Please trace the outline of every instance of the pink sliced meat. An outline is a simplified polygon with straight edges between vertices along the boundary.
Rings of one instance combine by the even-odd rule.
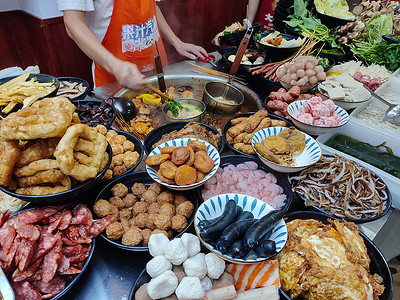
[[[36,241],[40,236],[41,230],[40,226],[36,225],[29,224],[27,225],[23,225],[17,228],[17,233],[22,237],[30,240],[31,241]]]
[[[92,226],[90,229],[90,233],[89,237],[94,238],[104,230],[106,229],[106,227],[112,223],[113,215],[112,217],[111,215],[98,220],[96,220],[94,221]]]
[[[18,215],[18,220],[19,226],[36,223],[36,222],[41,221],[56,213],[64,208],[66,206],[47,206],[49,207],[44,207],[42,208],[29,210],[22,212]]]
[[[61,221],[58,228],[60,230],[65,230],[71,223],[72,219],[72,215],[71,211],[67,210],[63,210],[65,211],[62,211],[60,217]]]
[[[14,259],[16,253],[18,249],[21,242],[21,238],[20,237],[16,237],[9,251],[6,255],[6,259],[4,262],[2,267],[8,269],[11,265]]]
[[[39,268],[42,262],[42,260],[41,259],[34,261],[26,270],[22,271],[21,272],[18,268],[13,272],[12,276],[12,280],[15,282],[20,282],[29,279],[35,280],[40,280],[41,276],[41,272],[37,272],[42,270],[39,269]],[[40,277],[39,278],[39,279],[36,278]],[[33,277],[35,278],[30,278]]]
[[[10,213],[9,211],[4,211],[6,212],[0,212],[0,227],[3,226],[4,223],[8,220]]]
[[[40,294],[29,282],[19,283],[15,283],[11,282],[13,290],[14,290],[15,298],[17,300],[40,300],[42,299]]]
[[[65,275],[64,272],[70,267],[70,263],[68,258],[64,255],[62,255],[57,271],[57,274],[64,275]]]
[[[14,241],[16,234],[15,229],[10,226],[2,226],[4,227],[0,228],[0,244],[5,254],[8,253],[8,252],[12,245]]]
[[[91,226],[93,221],[92,213],[91,212],[87,206],[80,204],[76,206],[73,211],[73,216],[71,222],[71,224],[79,225],[77,224]]]
[[[66,245],[63,245],[62,249],[62,253],[66,256],[71,256],[76,255],[82,252],[83,250],[83,248],[81,244],[77,245],[70,246]]]
[[[71,265],[74,264],[78,263],[83,262],[85,261],[89,254],[89,253],[84,252],[77,255],[71,256],[68,257],[69,262]]]
[[[91,238],[84,236],[83,237],[80,235],[81,231],[82,230],[81,225],[70,225],[66,230],[62,231],[62,240],[64,244],[69,245],[76,245],[84,243],[89,243],[91,242]]]
[[[59,276],[55,276],[49,283],[44,283],[41,281],[32,282],[32,284],[37,290],[43,294],[47,294],[52,297],[53,297],[59,293],[66,287],[66,283],[64,279],[60,278]]]
[[[58,233],[54,235],[48,234],[42,234],[38,243],[37,251],[36,252],[34,256],[34,260],[37,260],[50,251],[56,243],[57,241],[61,239],[61,235],[58,231]]]
[[[63,274],[61,275],[75,275],[80,273],[81,271],[81,269],[77,268],[74,266],[70,266],[68,269],[64,270]]]
[[[47,228],[47,232],[49,233],[53,233],[59,226],[61,222],[61,218],[57,218],[56,220],[50,223],[49,224]]]
[[[62,255],[61,253],[62,243],[61,239],[58,239],[56,243],[52,249],[45,255],[43,259],[42,270],[42,282],[45,283],[49,283],[54,277],[58,268],[59,263],[61,259]]]
[[[20,271],[24,271],[31,261],[31,259],[34,253],[34,247],[35,243],[34,242],[27,239],[22,239],[22,240],[16,253],[15,258],[15,262],[17,266],[18,264],[18,268]]]

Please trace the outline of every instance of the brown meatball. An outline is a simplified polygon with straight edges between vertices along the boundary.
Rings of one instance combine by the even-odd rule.
[[[154,182],[148,189],[153,191],[158,195],[162,192],[163,188],[162,185],[157,182]]]
[[[107,128],[103,125],[100,124],[95,127],[95,128],[97,131],[98,132],[103,135],[106,136],[107,132]]]
[[[172,217],[171,221],[172,223],[171,228],[176,231],[178,232],[182,232],[188,225],[187,220],[184,216],[180,215],[176,215]]]
[[[113,176],[115,177],[120,175],[126,172],[127,170],[126,166],[122,165],[123,166],[115,166],[113,169]]]
[[[113,171],[109,168],[104,174],[102,178],[103,180],[110,179],[113,177]]]
[[[133,214],[136,216],[141,213],[143,213],[147,212],[148,206],[149,206],[147,202],[143,201],[138,201],[140,202],[136,202],[133,207]]]
[[[109,202],[103,199],[100,199],[94,204],[93,209],[96,215],[101,218],[112,214],[112,210]]]
[[[119,218],[119,211],[117,207],[115,205],[111,204],[110,203],[111,211],[112,213],[111,214],[114,218],[116,222]]]
[[[131,207],[137,202],[137,198],[131,193],[129,193],[123,198],[124,206],[127,208]]]
[[[112,194],[117,197],[122,198],[126,196],[128,192],[128,188],[122,183],[117,183],[116,186],[115,184],[111,190]]]
[[[155,219],[154,222],[154,223],[158,229],[163,230],[168,230],[171,226],[171,217],[170,217],[166,215],[158,214]]]
[[[131,210],[127,208],[123,208],[120,212],[119,218],[121,219],[119,220],[126,219],[128,220],[132,218],[132,214]]]
[[[161,205],[159,213],[162,214],[166,215],[172,218],[175,214],[175,206],[171,204],[166,203]]]
[[[147,189],[145,185],[143,183],[135,182],[132,187],[131,189],[133,194],[137,197],[140,198],[142,195]]]
[[[124,151],[131,151],[135,150],[135,146],[134,143],[128,140],[127,140],[123,143],[122,147],[123,146]]]
[[[142,229],[146,227],[146,223],[149,216],[149,214],[147,213],[139,213],[135,218],[135,222],[136,226]]]
[[[124,153],[124,149],[122,145],[113,143],[109,144],[111,145],[113,156],[116,156]]]
[[[194,205],[189,201],[186,201],[177,206],[176,210],[176,214],[180,214],[188,218],[192,215],[194,209]]]
[[[120,210],[124,208],[124,203],[122,199],[118,197],[114,196],[115,197],[110,198],[109,202],[114,205]]]
[[[129,246],[137,246],[142,242],[143,238],[143,237],[140,231],[132,227],[126,231],[123,235],[121,240],[122,244]]]
[[[117,222],[114,222],[107,226],[106,231],[106,236],[110,239],[115,241],[120,239],[124,233],[124,228],[121,223]]]
[[[131,226],[136,226],[136,219],[135,221],[136,217],[133,217],[128,221],[131,228]]]
[[[168,203],[172,204],[174,201],[174,197],[172,193],[168,191],[163,191],[163,192],[159,194],[157,198],[157,202],[161,204]]]
[[[118,134],[114,139],[114,142],[117,144],[121,144],[121,145],[128,139],[123,135],[122,135]]]
[[[150,204],[157,201],[157,195],[154,191],[150,190],[146,190],[142,195],[141,200],[144,201],[145,201]]]
[[[156,229],[156,226],[154,222],[155,222],[155,219],[158,215],[158,213],[150,213],[146,221],[146,226],[147,228],[152,230]]]
[[[186,197],[182,194],[176,194],[174,198],[174,203],[175,207],[176,207],[180,206],[178,205],[186,201],[188,201]]]
[[[148,213],[159,213],[161,205],[159,203],[155,202],[150,204],[148,209]]]
[[[124,229],[124,231],[128,231],[126,230],[130,229],[131,225],[132,224],[130,224],[128,219],[123,218],[119,220],[121,221],[120,222]]]
[[[169,236],[167,232],[164,230],[156,229],[152,231],[152,234],[156,234],[161,233],[165,235],[165,236],[169,238]]]
[[[149,241],[149,239],[152,233],[152,230],[145,228],[147,229],[142,230],[142,233],[141,231],[143,238],[142,245],[145,246],[147,246]]]

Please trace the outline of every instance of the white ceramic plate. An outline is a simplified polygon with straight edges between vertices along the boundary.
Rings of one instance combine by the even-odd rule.
[[[293,166],[286,166],[275,163],[265,158],[255,149],[254,144],[259,143],[264,139],[270,136],[274,136],[276,135],[287,127],[269,127],[259,131],[253,136],[252,141],[252,146],[257,155],[262,161],[266,165],[276,171],[286,173],[297,172],[309,167],[318,162],[321,157],[322,153],[321,149],[318,143],[312,137],[302,131],[301,133],[305,136],[306,140],[306,145],[304,151],[299,155],[292,155],[295,161]]]
[[[226,204],[231,198],[245,211],[253,212],[254,218],[259,219],[274,209],[266,203],[260,200],[250,196],[230,193],[228,194],[223,194],[212,197],[201,204],[196,213],[194,221],[196,234],[204,245],[211,251],[225,260],[235,263],[248,264],[257,263],[268,259],[271,257],[258,257],[252,250],[246,258],[242,259],[235,258],[223,254],[212,246],[201,239],[198,227],[198,223],[203,220],[209,220],[221,216],[224,210]],[[283,218],[272,228],[270,239],[275,241],[277,252],[281,251],[287,240],[287,228]]]
[[[214,175],[219,167],[220,163],[220,156],[218,150],[213,146],[207,142],[199,139],[191,138],[180,138],[174,140],[168,141],[162,144],[161,144],[150,152],[149,156],[156,155],[161,153],[161,148],[171,146],[187,146],[188,141],[194,140],[195,141],[199,141],[203,143],[207,146],[207,153],[213,160],[215,164],[211,172],[207,173],[203,180],[197,183],[192,184],[183,186],[175,185],[168,184],[160,180],[157,174],[157,169],[146,165],[146,170],[150,177],[155,181],[168,188],[175,190],[188,190],[196,188],[200,186]]]

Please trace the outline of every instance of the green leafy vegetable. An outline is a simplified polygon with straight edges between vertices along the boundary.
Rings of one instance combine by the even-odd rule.
[[[367,42],[374,43],[382,41],[382,35],[388,35],[392,33],[393,25],[393,21],[391,16],[389,15],[376,14],[376,15],[371,18],[368,22],[366,26],[366,31],[365,38]]]
[[[319,13],[327,15],[338,18],[352,21],[355,20],[355,15],[353,14],[349,11],[349,7],[346,1],[347,0],[314,0],[314,2],[316,9]]]
[[[328,58],[324,57],[317,57],[318,61],[318,65],[320,65],[325,68],[330,67],[330,64]]]
[[[262,35],[258,32],[254,34],[253,37],[255,41],[260,41],[262,37]]]
[[[182,109],[182,107],[181,103],[177,100],[171,97],[166,102],[172,113],[174,117],[177,117],[178,113],[179,113],[179,109]]]

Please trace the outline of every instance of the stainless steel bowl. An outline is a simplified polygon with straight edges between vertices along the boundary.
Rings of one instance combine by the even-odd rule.
[[[224,82],[207,82],[204,88],[203,101],[206,105],[209,112],[217,114],[232,114],[237,112],[244,101],[244,96],[242,92],[234,86]],[[232,104],[221,102],[215,98],[221,96],[227,99],[232,100],[237,104]]]
[[[186,103],[194,105],[200,108],[201,112],[197,115],[193,117],[186,118],[182,118],[170,116],[166,113],[170,110],[168,105],[166,104],[163,106],[162,111],[165,118],[166,122],[170,123],[171,122],[182,121],[201,122],[202,117],[204,114],[206,109],[206,105],[201,101],[193,98],[179,98],[181,99],[177,99],[178,101],[182,103]]]

